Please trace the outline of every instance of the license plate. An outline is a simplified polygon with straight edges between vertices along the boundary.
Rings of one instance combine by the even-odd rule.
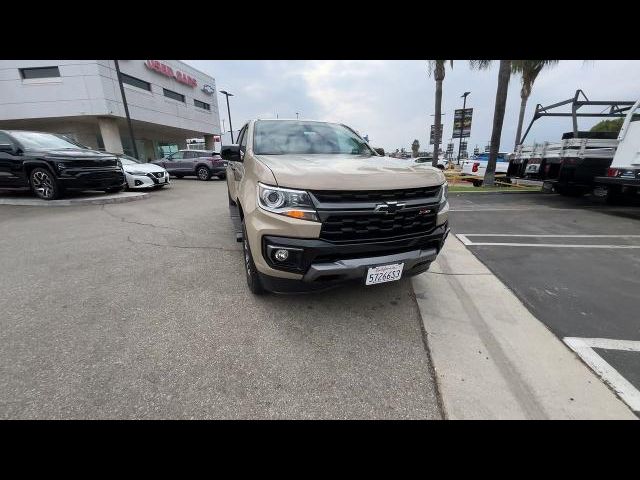
[[[404,263],[396,264],[373,267],[368,269],[365,285],[370,285],[400,280],[402,274]]]

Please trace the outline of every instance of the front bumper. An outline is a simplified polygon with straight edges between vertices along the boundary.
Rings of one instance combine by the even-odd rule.
[[[85,170],[75,170],[71,173],[64,172],[58,176],[58,180],[64,189],[75,190],[106,189],[122,187],[126,184],[125,176],[121,170],[102,170],[89,169]]]
[[[280,278],[260,273],[261,279],[266,289],[276,292],[301,292],[319,290],[330,288],[349,281],[363,281],[369,268],[389,264],[404,263],[402,276],[412,276],[426,271],[441,249],[450,231],[447,223],[437,227],[429,234],[407,239],[370,243],[337,244],[317,239],[302,239],[271,236],[263,237],[263,257],[273,270],[284,270],[302,275],[299,279]],[[280,248],[289,249],[294,260],[287,265],[278,265],[272,254]]]
[[[151,174],[145,175],[134,175],[127,173],[125,175],[128,188],[133,189],[142,189],[154,187],[158,185],[166,185],[170,184],[170,178],[167,172],[162,178],[158,178]]]

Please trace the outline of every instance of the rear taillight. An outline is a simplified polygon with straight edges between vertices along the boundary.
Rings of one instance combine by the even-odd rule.
[[[609,177],[616,177],[618,174],[618,169],[612,168],[608,168],[607,175]]]
[[[474,162],[472,169],[472,172],[477,172],[478,170],[478,168],[480,164],[479,162]]]

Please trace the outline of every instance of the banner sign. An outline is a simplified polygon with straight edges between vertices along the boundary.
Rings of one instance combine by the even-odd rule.
[[[434,137],[435,129],[435,125],[431,125],[430,134],[430,144],[433,145],[434,143]],[[438,144],[440,144],[440,139],[442,139],[443,131],[443,124],[440,125],[440,130],[438,140]]]
[[[470,137],[470,133],[471,129],[472,121],[473,108],[466,109],[456,109],[454,115],[453,138],[459,138]]]

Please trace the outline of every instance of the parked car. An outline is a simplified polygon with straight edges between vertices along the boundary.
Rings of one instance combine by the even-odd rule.
[[[472,181],[474,186],[481,186],[482,184],[488,163],[489,153],[482,153],[462,162],[462,173],[472,177],[463,178],[463,180]],[[496,174],[506,174],[509,167],[509,159],[510,157],[508,153],[499,153],[496,160]]]
[[[170,183],[170,177],[168,172],[162,167],[156,164],[143,162],[133,157],[123,154],[118,154],[117,156],[121,163],[125,176],[128,189],[132,189],[161,188]]]
[[[61,198],[67,190],[102,190],[106,192],[117,192],[125,187],[125,178],[119,161],[116,156],[90,149],[62,135],[41,132],[17,130],[0,130],[0,188],[22,189],[29,188],[40,198],[50,200]]]
[[[324,289],[350,280],[370,285],[393,281],[426,271],[441,249],[449,232],[447,186],[443,172],[427,164],[404,162],[380,155],[352,129],[342,124],[296,120],[252,120],[243,126],[238,137],[239,145],[223,147],[220,155],[228,161],[227,182],[231,215],[236,227],[236,237],[243,245],[246,280],[250,290],[256,295],[265,291],[286,292]]]
[[[177,152],[173,153],[162,159],[151,162],[164,168],[173,176],[177,178],[181,178],[185,176],[195,176],[200,180],[206,181],[215,176],[221,179],[226,179],[226,162],[221,158],[219,154],[211,150],[180,150]]]

